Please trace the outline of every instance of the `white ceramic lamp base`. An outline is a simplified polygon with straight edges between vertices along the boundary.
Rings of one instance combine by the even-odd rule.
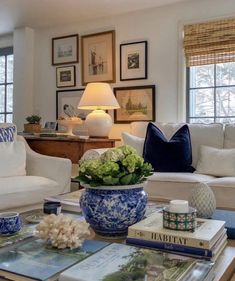
[[[109,133],[112,127],[112,119],[110,115],[106,113],[102,110],[93,110],[86,118],[85,123],[87,127],[89,136],[91,137],[106,138],[109,136]]]

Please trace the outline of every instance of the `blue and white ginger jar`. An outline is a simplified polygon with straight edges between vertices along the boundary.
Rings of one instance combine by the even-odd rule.
[[[80,198],[80,205],[84,216],[86,220],[97,234],[104,236],[117,237],[122,237],[127,235],[128,227],[133,224],[142,220],[145,214],[147,203],[147,195],[143,188],[143,184],[120,186],[106,186],[92,187],[84,184],[85,189]]]

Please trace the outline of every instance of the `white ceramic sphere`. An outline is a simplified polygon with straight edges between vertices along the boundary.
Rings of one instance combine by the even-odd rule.
[[[197,209],[197,217],[206,218],[211,218],[212,214],[213,214],[216,208],[216,200],[213,192],[209,186],[205,183],[199,183],[194,189],[191,194],[189,198],[189,205]]]

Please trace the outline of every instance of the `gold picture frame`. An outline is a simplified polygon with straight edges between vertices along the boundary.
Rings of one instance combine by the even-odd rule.
[[[85,85],[91,82],[115,82],[115,30],[108,31],[94,34],[85,35],[81,37],[81,48],[82,60],[81,58],[82,66],[81,64],[82,70],[82,84]]]

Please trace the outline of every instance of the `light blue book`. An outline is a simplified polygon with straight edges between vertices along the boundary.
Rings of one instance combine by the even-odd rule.
[[[107,246],[110,243],[92,240],[85,240],[81,248],[72,250],[68,249],[60,250],[52,247],[41,240],[39,239],[33,241],[24,243],[7,250],[0,255],[0,275],[10,280],[23,281],[36,280],[45,281],[58,279],[58,274],[62,271],[86,258],[96,252]]]
[[[59,277],[59,281],[106,281],[129,280],[133,280],[144,281],[148,280],[163,281],[187,281],[191,280],[204,281],[212,280],[213,276],[213,270],[212,272],[213,263],[208,261],[198,260],[165,253],[158,251],[113,243],[81,262],[64,271]]]

